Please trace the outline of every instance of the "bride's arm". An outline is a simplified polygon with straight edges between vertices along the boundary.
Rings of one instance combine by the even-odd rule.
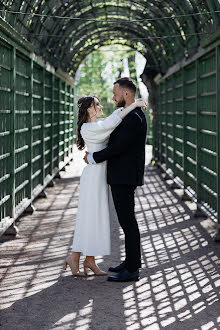
[[[125,108],[117,109],[116,111],[117,115],[119,115],[121,119],[123,119],[133,110],[138,107],[145,107],[145,108],[147,107],[147,103],[142,99],[137,99],[136,101],[127,107]]]
[[[121,122],[123,118],[127,115],[133,110],[137,107],[145,107],[143,108],[147,109],[147,103],[141,99],[137,99],[136,101],[129,106],[125,108],[120,108],[115,110],[111,115],[107,117],[103,120],[99,122],[100,128],[104,129],[103,125],[104,126],[105,126],[105,129],[107,128],[105,125],[110,121],[110,118],[118,118],[119,121],[116,126]],[[96,164],[96,163],[93,158],[93,154],[91,153],[86,152],[86,156],[84,158],[85,162],[91,164]],[[109,136],[114,129],[112,126],[111,128],[108,132],[107,130],[103,131],[105,137]],[[100,134],[99,137],[96,134],[96,139],[102,137],[101,136]],[[94,130],[97,130],[97,128],[93,127]],[[86,157],[86,161],[85,159]]]
[[[138,107],[146,107],[146,103],[142,99],[138,99],[133,103],[125,108],[120,108],[115,110],[112,114],[105,118],[89,125],[85,126],[86,130],[92,132],[99,132],[108,131],[109,135],[121,122],[131,111]]]
[[[113,130],[121,123],[123,118],[127,115],[133,110],[137,107],[146,107],[146,103],[141,99],[137,100],[129,106],[125,108],[120,108],[114,111],[112,114],[105,118],[96,122],[92,123],[87,123],[81,127],[81,133],[82,137],[88,141],[98,143],[102,143],[105,139],[109,137]]]

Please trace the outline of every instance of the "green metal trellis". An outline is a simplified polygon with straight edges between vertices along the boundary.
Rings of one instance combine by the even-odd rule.
[[[33,200],[51,181],[57,174],[71,159],[75,133],[74,114],[74,94],[73,81],[66,74],[58,73],[49,65],[44,63],[32,53],[31,45],[19,37],[15,42],[11,33],[16,34],[5,22],[1,21],[0,28],[0,152],[0,235],[4,232],[24,210],[28,208]]]
[[[147,59],[151,59],[159,71],[165,72],[167,68],[179,60],[185,55],[189,55],[195,52],[204,36],[203,34],[215,31],[220,22],[219,12],[220,8],[218,0],[198,1],[190,1],[186,0],[178,1],[168,0],[170,1],[153,0],[149,3],[144,0],[130,1],[118,1],[114,0],[104,1],[61,1],[55,2],[51,0],[46,1],[42,0],[17,1],[3,0],[0,5],[0,15],[9,22],[12,26],[35,46],[35,52],[45,57],[50,63],[67,71],[76,70],[83,58],[98,46],[115,42],[128,45],[142,52]],[[179,37],[169,39],[173,35],[179,35]]]
[[[155,114],[154,125],[154,155],[156,160],[167,173],[173,177],[198,204],[197,214],[204,210],[220,223],[220,163],[219,84],[219,44],[220,6],[218,0],[198,1],[170,1],[153,0],[149,3],[144,0],[130,1],[59,1],[45,0],[15,1],[3,0],[0,4],[0,14],[16,31],[2,20],[0,26],[0,73],[1,77],[0,90],[1,94],[0,111],[1,118],[0,125],[0,177],[1,191],[0,202],[1,224],[9,218],[9,224],[29,204],[34,197],[56,174],[59,168],[65,165],[70,157],[75,126],[73,105],[74,101],[73,84],[65,75],[60,74],[33,55],[33,51],[55,66],[73,74],[82,60],[91,52],[101,46],[115,43],[129,46],[140,51],[147,58],[147,64],[145,69],[146,81],[153,91],[155,87],[152,83],[155,73],[166,74],[160,82],[158,89],[158,110]],[[213,34],[205,44],[202,40],[206,34]],[[26,42],[19,33],[29,40],[33,45]],[[201,46],[206,48],[199,52]]]
[[[162,78],[158,86],[158,107],[157,105],[158,116],[157,120],[158,130],[154,126],[154,157],[157,162],[169,176],[173,178],[176,184],[184,188],[185,193],[184,198],[189,197],[196,201],[197,207],[196,216],[200,216],[204,213],[208,214],[217,224],[220,231],[220,125],[220,87],[219,83],[220,79],[220,42],[217,37],[213,44],[210,44],[199,53],[189,60],[173,69],[172,73]],[[215,240],[220,240],[218,232]]]

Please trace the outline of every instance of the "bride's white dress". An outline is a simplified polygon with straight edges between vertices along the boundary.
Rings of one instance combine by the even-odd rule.
[[[80,252],[84,255],[97,256],[109,255],[111,247],[110,240],[110,227],[109,204],[109,191],[107,181],[106,169],[107,161],[94,165],[87,165],[83,171],[80,180],[80,190],[78,207],[72,251]],[[108,117],[104,119],[100,119],[93,123],[83,123],[81,130],[81,134],[87,147],[88,152],[92,153],[104,149],[107,145],[110,135],[115,128],[121,123],[122,119],[118,115],[119,108]]]

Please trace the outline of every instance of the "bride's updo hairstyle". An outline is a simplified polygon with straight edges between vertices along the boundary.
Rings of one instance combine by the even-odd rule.
[[[89,117],[88,111],[87,111],[90,106],[94,105],[95,107],[95,103],[94,99],[98,97],[95,96],[84,96],[79,99],[77,104],[78,106],[78,112],[77,131],[77,139],[76,141],[77,147],[79,150],[83,150],[85,147],[85,143],[82,137],[80,132],[82,125],[88,121]]]

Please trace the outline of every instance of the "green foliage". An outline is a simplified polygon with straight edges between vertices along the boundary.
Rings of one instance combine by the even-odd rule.
[[[103,106],[104,115],[108,115],[116,107],[112,101],[112,93],[113,85],[114,81],[121,77],[123,73],[125,66],[125,59],[128,59],[129,70],[133,79],[136,80],[135,55],[135,51],[125,46],[117,45],[112,46],[108,46],[102,47],[88,55],[83,61],[80,66],[78,74],[76,75],[76,88],[78,96],[87,95],[93,95],[98,96]],[[77,79],[77,75],[80,77]]]

